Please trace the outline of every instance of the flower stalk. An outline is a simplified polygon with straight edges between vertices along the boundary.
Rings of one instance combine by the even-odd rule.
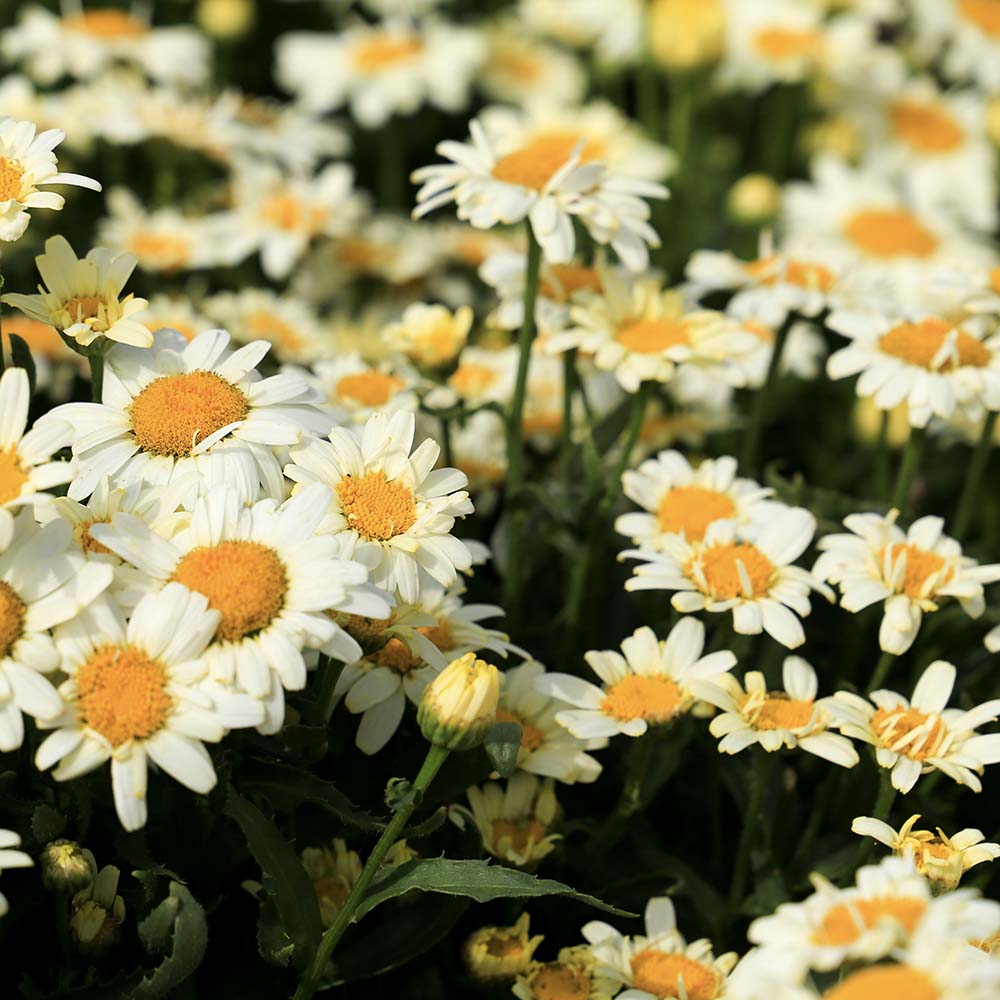
[[[741,472],[745,475],[756,475],[760,443],[766,419],[768,401],[773,392],[773,385],[777,378],[788,335],[794,319],[794,314],[790,312],[777,331],[764,382],[753,397],[751,415],[744,440],[740,463]]]
[[[985,417],[981,433],[974,450],[965,480],[963,491],[955,517],[953,536],[962,541],[971,526],[979,509],[977,504],[980,487],[993,443],[993,438],[998,416],[998,411],[989,411]]]

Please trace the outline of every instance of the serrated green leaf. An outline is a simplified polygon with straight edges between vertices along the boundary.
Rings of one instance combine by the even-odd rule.
[[[139,925],[139,932],[144,944],[170,944],[170,950],[158,967],[143,979],[133,995],[136,1000],[160,1000],[167,997],[197,969],[203,959],[207,945],[207,923],[203,909],[184,885],[171,881],[168,897]],[[171,912],[175,915],[172,924],[172,934],[169,941],[162,941],[162,926],[165,916]]]
[[[148,954],[153,956],[166,953],[170,943],[174,923],[181,905],[180,898],[171,894],[161,901],[138,925],[138,932],[141,941]]]
[[[281,923],[294,944],[294,959],[297,966],[303,968],[311,961],[322,934],[322,925],[317,900],[311,883],[294,848],[267,817],[230,787],[224,812],[239,824],[247,839],[248,847],[266,876]]]
[[[141,884],[147,904],[151,903],[157,892],[157,887],[161,879],[166,878],[183,884],[184,880],[173,870],[160,866],[134,870],[130,873]]]
[[[483,743],[484,749],[495,770],[504,778],[510,777],[516,771],[521,744],[522,728],[518,722],[498,722],[490,729]]]
[[[35,391],[36,379],[36,367],[28,345],[21,337],[10,332],[8,336],[13,366],[25,369],[27,373],[29,384],[29,391],[33,395]]]
[[[257,935],[258,950],[264,960],[273,965],[284,966],[291,964],[294,952],[294,944],[282,926],[272,903],[268,900],[261,906],[258,918]]]

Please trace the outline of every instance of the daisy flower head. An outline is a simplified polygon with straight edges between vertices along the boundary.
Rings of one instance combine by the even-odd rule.
[[[202,655],[219,625],[220,615],[209,608],[206,597],[174,582],[158,593],[145,595],[126,620],[123,610],[110,601],[102,601],[57,629],[55,639],[66,680],[60,685],[61,713],[38,722],[42,728],[53,730],[39,746],[34,761],[42,772],[57,764],[53,777],[62,782],[90,772],[109,760],[116,811],[125,830],[144,827],[147,816],[147,770],[149,761],[191,790],[204,795],[216,785],[216,773],[203,743],[220,741],[229,728],[256,724],[264,714],[258,703],[245,695],[217,692],[213,699],[199,686],[208,671]]]
[[[752,533],[753,526],[776,514],[781,508],[768,499],[774,491],[751,480],[737,477],[737,460],[731,456],[705,459],[693,467],[682,453],[672,449],[663,451],[641,463],[637,469],[625,471],[622,476],[623,493],[645,511],[619,515],[614,528],[642,549],[659,550],[667,536],[679,535],[691,542],[701,542],[709,525],[718,520],[735,520],[744,532]]]
[[[588,945],[561,948],[556,960],[547,962],[532,961],[523,973],[518,975],[511,991],[519,1000],[547,1000],[564,996],[573,1000],[610,1000],[619,991],[619,982],[601,972],[592,948]]]
[[[334,620],[328,612],[344,611],[379,618],[389,615],[389,602],[367,585],[367,571],[358,563],[341,557],[335,538],[317,532],[330,504],[328,488],[313,483],[279,506],[270,498],[246,507],[239,492],[219,484],[196,503],[189,526],[168,540],[135,516],[118,513],[109,524],[92,525],[90,536],[145,574],[148,588],[156,591],[176,581],[204,596],[219,616],[214,635],[201,653],[209,678],[259,699],[266,713],[260,731],[276,733],[284,718],[284,690],[302,690],[308,674],[302,652],[304,646],[323,647],[338,659],[349,661],[361,656],[361,647]]]
[[[627,268],[638,271],[648,266],[648,246],[659,246],[659,238],[649,223],[650,210],[645,198],[666,198],[667,190],[660,184],[612,173],[602,160],[603,151],[592,146],[584,137],[564,132],[538,133],[522,146],[490,135],[484,123],[476,119],[470,123],[471,143],[441,142],[436,151],[452,162],[424,167],[414,172],[411,179],[420,185],[414,217],[420,217],[449,202],[456,203],[458,218],[481,230],[527,220],[546,260],[553,263],[569,263],[575,251],[573,219],[577,217],[598,244],[611,246]]]
[[[988,765],[1000,761],[1000,734],[977,734],[976,729],[1000,716],[1000,699],[992,700],[968,710],[946,708],[954,687],[957,669],[947,661],[937,660],[927,666],[909,698],[890,690],[883,689],[872,692],[869,700],[847,691],[839,691],[833,696],[837,705],[838,727],[845,736],[874,745],[878,766],[891,770],[891,785],[904,795],[911,791],[922,774],[938,771],[976,792],[981,791],[980,777]]]
[[[796,648],[806,640],[800,619],[810,613],[809,592],[815,590],[831,601],[834,593],[812,574],[793,564],[809,544],[817,526],[813,515],[802,508],[790,508],[769,521],[753,541],[743,540],[735,521],[715,521],[707,526],[702,541],[695,543],[678,536],[664,537],[662,551],[628,550],[618,557],[644,560],[625,585],[626,590],[677,590],[670,604],[680,612],[732,612],[734,629],[740,634],[755,635],[763,631],[788,648]]]
[[[851,831],[861,836],[870,837],[890,848],[896,856],[909,857],[937,892],[950,891],[958,886],[963,874],[980,863],[993,861],[1000,856],[1000,844],[984,842],[985,838],[981,831],[974,829],[964,829],[949,837],[938,827],[936,832],[914,829],[921,814],[913,814],[898,831],[884,822],[872,817],[856,817],[852,823]]]
[[[994,0],[914,0],[913,12],[917,51],[927,59],[942,55],[941,66],[947,79],[953,81],[971,81],[988,94],[1000,94],[1000,68],[997,61],[1000,56],[1000,15]]]
[[[85,259],[79,260],[65,237],[55,236],[46,241],[44,253],[35,258],[43,282],[37,295],[10,293],[3,296],[2,301],[19,309],[29,317],[55,327],[81,347],[88,347],[99,339],[146,348],[152,344],[153,335],[145,323],[146,299],[136,298],[131,292],[122,299],[121,294],[137,262],[136,256],[128,253],[114,254],[103,246],[90,250]]]
[[[0,241],[10,242],[18,240],[25,232],[30,220],[29,209],[63,209],[64,198],[52,192],[39,190],[42,186],[69,185],[100,191],[102,186],[95,180],[76,174],[59,172],[54,148],[65,139],[65,133],[55,128],[36,134],[36,125],[29,121],[19,121],[9,117],[0,117]]]
[[[651,627],[642,626],[622,642],[620,651],[588,651],[584,659],[602,682],[601,687],[568,674],[551,673],[540,676],[534,684],[538,692],[574,706],[556,713],[556,721],[579,739],[588,740],[606,738],[621,734],[635,737],[643,735],[649,726],[667,725],[696,706],[694,682],[699,679],[714,679],[732,668],[737,661],[732,651],[718,651],[704,656],[705,627],[698,619],[686,618],[676,624],[665,640],[658,640]]]
[[[986,411],[1000,410],[1000,336],[991,317],[982,315],[954,319],[937,315],[917,314],[906,316],[843,310],[832,313],[827,321],[830,328],[851,340],[850,344],[829,356],[826,372],[835,380],[860,374],[856,389],[858,396],[872,398],[879,409],[890,410],[905,400],[912,427],[926,427],[932,416],[947,420],[958,414],[972,421],[980,421]]]
[[[375,363],[368,363],[358,351],[337,352],[335,357],[318,360],[312,366],[311,374],[303,371],[302,375],[322,392],[336,424],[365,424],[374,412],[384,412],[390,415],[399,410],[417,411],[419,400],[415,390],[420,381],[418,373],[403,361],[388,359]]]
[[[411,454],[416,420],[411,412],[400,411],[389,417],[379,412],[372,415],[363,428],[342,427],[331,430],[328,441],[314,438],[294,448],[284,474],[298,485],[321,481],[331,489],[333,497],[321,530],[338,538],[347,557],[357,559],[371,570],[371,582],[410,603],[418,601],[421,581],[435,580],[446,588],[456,581],[458,572],[471,568],[471,555],[466,545],[451,534],[456,518],[472,513],[473,507],[465,490],[466,476],[456,469],[434,468],[441,451],[435,442],[426,438]]]
[[[154,332],[163,329],[178,331],[185,340],[189,341],[199,334],[215,327],[214,323],[185,295],[174,295],[163,293],[158,293],[151,296],[144,314],[144,324]]]
[[[533,869],[553,850],[561,837],[551,832],[559,814],[559,807],[554,790],[554,781],[550,778],[542,779],[525,771],[517,771],[503,786],[499,780],[468,788],[467,795],[474,822],[482,837],[484,849],[500,861],[519,867]]]
[[[149,350],[116,346],[105,358],[103,403],[67,403],[47,413],[42,423],[57,419],[70,424],[74,431],[72,447],[79,466],[67,494],[78,501],[88,496],[102,478],[109,475],[117,486],[137,480],[162,484],[190,477],[204,490],[223,482],[240,489],[245,502],[253,502],[263,486],[267,495],[281,498],[286,493],[279,459],[285,447],[295,445],[309,433],[325,433],[331,421],[317,406],[323,397],[300,378],[286,372],[262,379],[255,369],[271,347],[267,341],[256,341],[230,352],[228,332],[216,329],[198,335],[189,342],[173,330],[158,330]]]
[[[410,360],[421,367],[436,368],[450,364],[465,346],[475,317],[471,307],[463,306],[453,311],[442,305],[417,302],[409,305],[399,320],[386,326],[382,332],[386,346],[405,355]]]
[[[601,62],[619,66],[634,63],[642,50],[643,40],[644,11],[641,0],[551,0],[519,0],[518,16],[531,30],[543,36],[552,38],[570,47],[592,50]]]
[[[321,919],[324,928],[331,926],[361,875],[363,868],[360,855],[347,847],[346,841],[341,838],[333,838],[332,847],[308,847],[303,850],[301,856],[302,865],[312,883],[319,907]]]
[[[836,704],[832,698],[816,698],[818,685],[815,671],[809,663],[800,657],[788,655],[783,662],[783,690],[769,691],[764,674],[756,671],[747,672],[742,685],[730,674],[723,674],[716,679],[694,681],[693,688],[698,697],[719,709],[720,713],[712,718],[709,728],[713,736],[720,737],[719,752],[735,754],[757,743],[767,752],[799,748],[843,767],[854,767],[859,761],[858,754],[847,738],[831,731],[837,725]]]
[[[470,973],[480,982],[509,980],[524,972],[532,960],[535,951],[544,939],[542,935],[529,935],[530,915],[526,912],[521,915],[513,926],[506,927],[488,926],[480,928],[469,936],[463,946],[463,958]]]
[[[5,829],[0,829],[0,873],[5,869],[31,867],[35,864],[29,855],[17,849],[21,844],[21,837],[13,831]],[[9,910],[9,905],[5,896],[0,892],[0,917],[4,916]]]
[[[507,403],[513,394],[518,364],[519,348],[513,345],[497,349],[475,346],[466,346],[459,355],[457,366],[447,379],[447,385],[468,407],[476,407],[488,402]]]
[[[900,656],[912,646],[925,614],[935,612],[946,599],[955,598],[969,617],[977,618],[985,611],[984,584],[1000,581],[1000,564],[978,565],[975,560],[962,554],[961,544],[943,533],[944,520],[931,515],[916,520],[905,533],[896,523],[899,512],[893,508],[886,516],[870,513],[849,515],[843,522],[850,532],[827,535],[816,544],[821,553],[812,570],[817,578],[840,586],[842,607],[854,614],[882,600],[884,612],[879,634],[880,649]]]

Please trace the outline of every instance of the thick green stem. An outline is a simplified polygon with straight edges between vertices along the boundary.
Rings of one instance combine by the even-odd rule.
[[[911,427],[910,434],[903,455],[899,469],[891,501],[893,507],[902,510],[907,501],[913,480],[920,466],[926,438],[926,428]]]
[[[751,415],[744,440],[740,463],[742,474],[751,476],[755,474],[758,460],[758,453],[766,419],[767,405],[773,384],[776,380],[789,331],[794,320],[794,314],[790,312],[776,333],[773,348],[764,382],[753,397]]]
[[[896,657],[892,652],[883,651],[880,656],[872,675],[867,688],[869,692],[879,689],[885,681]]]
[[[316,694],[316,700],[313,706],[312,716],[315,722],[325,726],[331,718],[335,705],[335,692],[344,664],[329,657],[321,655],[316,674],[318,678]]]
[[[96,403],[102,403],[102,398],[104,363],[104,351],[99,347],[92,346],[88,349],[87,356],[89,361],[92,385],[92,401]]]
[[[372,851],[358,880],[345,901],[334,922],[324,934],[312,963],[302,978],[292,1000],[309,1000],[318,989],[328,962],[336,946],[352,922],[355,913],[389,850],[401,835],[410,817],[420,800],[422,794],[416,794],[410,804],[396,812]],[[451,752],[437,745],[431,745],[423,764],[413,783],[413,789],[419,793],[424,793]]]
[[[954,521],[953,536],[960,540],[964,538],[978,511],[977,502],[981,483],[993,444],[994,433],[999,412],[991,411],[986,415],[980,436],[975,448],[966,475],[964,488]]]
[[[760,747],[754,747],[755,757],[746,811],[743,817],[743,825],[737,853],[730,893],[730,902],[734,907],[743,900],[748,879],[750,854],[760,828],[763,801],[771,769],[772,755]]]

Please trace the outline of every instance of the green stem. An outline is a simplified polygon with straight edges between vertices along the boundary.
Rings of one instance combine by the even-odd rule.
[[[104,363],[104,351],[100,348],[92,345],[87,352],[90,368],[92,387],[92,401],[96,403],[102,403],[102,398]]]
[[[971,525],[978,510],[977,505],[978,493],[993,443],[993,437],[999,412],[991,411],[986,415],[980,436],[973,453],[966,475],[964,488],[954,521],[953,537],[962,540]]]
[[[449,468],[453,466],[453,450],[451,432],[451,426],[449,417],[442,415],[440,418],[440,422],[442,445],[442,455],[444,466]]]
[[[354,915],[389,850],[401,835],[423,792],[428,788],[451,751],[433,743],[413,784],[415,794],[410,804],[396,812],[376,844],[364,867],[361,874],[331,926],[324,934],[316,954],[309,968],[303,976],[292,1000],[309,1000],[318,989],[324,972],[337,944],[353,921]]]
[[[576,369],[576,349],[570,349],[563,354],[563,390],[560,450],[560,463],[564,484],[568,486],[570,482],[572,453],[572,406],[577,384]]]
[[[889,672],[896,657],[892,652],[883,651],[880,656],[872,675],[867,689],[869,692],[880,688],[884,682]]]
[[[773,384],[776,380],[789,331],[795,318],[793,313],[789,313],[777,331],[764,382],[753,398],[750,421],[744,440],[740,463],[742,475],[752,475],[756,473],[760,443],[766,419],[767,403],[772,391]]]
[[[678,179],[683,180],[686,176],[686,166],[694,115],[696,92],[692,79],[689,75],[677,73],[670,77],[670,101],[668,106],[667,131],[667,144],[677,156],[678,166]]]
[[[897,793],[891,782],[891,768],[881,768],[880,784],[872,814],[874,818],[884,821],[887,820],[896,797]]]
[[[652,759],[656,733],[650,729],[645,734],[635,739],[629,757],[628,772],[616,807],[595,834],[589,846],[590,853],[595,857],[606,855],[608,851],[620,838],[629,818],[639,812],[643,803],[643,789]]]
[[[632,454],[638,442],[641,432],[651,388],[651,382],[643,382],[633,396],[628,427],[621,453],[611,478],[609,492],[606,498],[608,507],[613,502],[618,493],[621,477],[628,466]]]
[[[755,756],[746,812],[743,817],[743,825],[737,853],[730,893],[730,902],[734,907],[744,899],[749,872],[750,854],[759,828],[764,797],[771,768],[771,755],[761,747],[754,747]]]
[[[313,717],[315,722],[322,725],[327,725],[333,713],[335,702],[335,690],[344,665],[340,662],[328,657],[321,655],[316,671],[318,678],[316,698],[313,708]]]
[[[885,410],[881,412],[880,424],[875,453],[875,495],[880,499],[888,499],[890,477],[889,460],[888,434],[890,419],[890,411]]]
[[[926,438],[926,428],[911,427],[909,436],[899,469],[891,501],[892,507],[902,510],[908,498],[911,485],[920,465]]]
[[[402,145],[399,122],[391,120],[379,130],[377,156],[378,163],[377,178],[377,207],[382,210],[398,209],[402,207],[404,199],[402,180],[406,175],[402,152]]]
[[[658,139],[661,129],[661,105],[659,89],[658,68],[647,54],[636,67],[636,108],[638,117],[644,128],[651,138]]]

